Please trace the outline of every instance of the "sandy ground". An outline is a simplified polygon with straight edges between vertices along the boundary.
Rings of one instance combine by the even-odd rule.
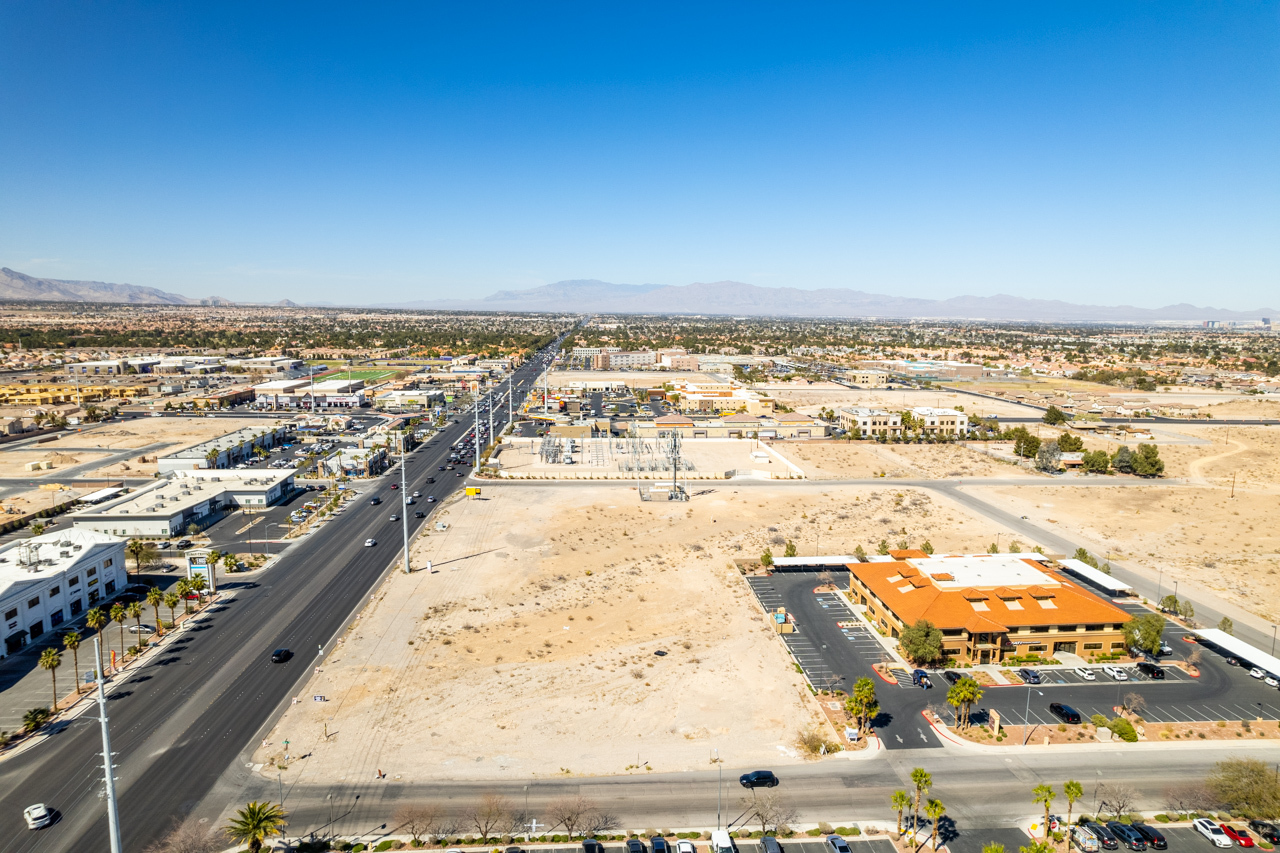
[[[958,405],[972,417],[995,416],[1025,417],[1034,414],[1031,410],[1013,403],[940,390],[894,389],[874,389],[856,390],[841,386],[814,386],[804,388],[787,387],[774,390],[772,386],[751,386],[756,389],[770,388],[769,394],[780,402],[805,414],[816,415],[820,409],[858,406],[898,411],[923,406],[953,408]]]
[[[860,543],[870,551],[884,538],[932,542],[941,552],[982,550],[999,528],[940,499],[911,490],[807,487],[733,489],[730,483],[685,503],[642,503],[628,486],[486,487],[485,499],[454,502],[440,517],[452,527],[425,537],[414,545],[415,566],[431,558],[439,572],[393,573],[271,734],[254,761],[277,762],[288,738],[292,756],[309,755],[286,769],[284,779],[372,779],[378,770],[400,780],[607,774],[706,768],[714,748],[737,765],[801,761],[794,747],[796,733],[820,718],[820,712],[732,562],[794,539],[801,553],[848,553]]]
[[[624,477],[635,476],[622,467],[631,461],[626,439],[577,439],[573,465],[543,462],[539,455],[540,439],[509,439],[504,444],[499,459],[503,471],[526,476],[586,477],[610,473]],[[687,473],[690,478],[723,477],[727,472],[739,470],[759,470],[784,479],[796,474],[784,461],[752,439],[685,439],[682,443],[682,457],[694,467]],[[658,464],[660,470],[647,472],[649,478],[670,478],[671,469],[665,459],[660,440],[647,440],[651,453],[647,459]],[[759,451],[765,455],[754,459],[751,453]],[[598,458],[593,452],[597,447],[600,451]]]
[[[1096,542],[1096,553],[1145,568],[1153,578],[1162,570],[1165,590],[1171,593],[1173,580],[1189,580],[1214,591],[1223,598],[1272,622],[1280,618],[1280,531],[1275,522],[1280,500],[1274,493],[1255,493],[1238,489],[1234,499],[1221,487],[1178,486],[1155,483],[1148,487],[1092,487],[1087,489],[1018,487],[1014,488],[974,488],[976,494],[1034,521],[1077,533],[1082,542]]]
[[[1033,471],[991,457],[979,450],[957,445],[883,445],[868,441],[837,441],[839,442],[777,444],[774,448],[801,468],[810,479],[870,478],[883,476],[890,478],[996,477],[1041,477]]]
[[[59,451],[54,443],[42,445],[38,448],[30,447],[8,451],[0,451],[0,477],[11,478],[39,477],[53,475],[70,466],[94,461],[109,456],[107,452],[98,453],[77,451],[69,452]],[[47,461],[52,463],[52,468],[48,470],[26,471],[25,464],[39,461]]]
[[[1280,400],[1270,399],[1259,396],[1247,396],[1227,402],[1205,405],[1201,414],[1210,414],[1215,418],[1251,418],[1280,419]]]

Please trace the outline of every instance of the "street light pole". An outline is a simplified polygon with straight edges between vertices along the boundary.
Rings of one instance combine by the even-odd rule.
[[[1028,686],[1026,708],[1024,712],[1024,738],[1023,745],[1025,746],[1028,740],[1030,728],[1029,721],[1029,706],[1031,694],[1033,688],[1029,685]],[[1038,692],[1040,691],[1036,691],[1039,695],[1043,695]]]
[[[400,435],[401,467],[401,483],[402,509],[401,514],[403,538],[403,569],[406,574],[411,573],[409,549],[409,541],[407,527],[407,502],[406,479],[405,468],[406,464],[405,455],[405,446],[407,442],[407,433]]]
[[[103,764],[109,831],[110,853],[121,853],[122,849],[109,728],[106,700],[103,684],[103,672],[101,650],[101,632],[94,637],[94,644],[96,667],[97,698],[103,748]]]

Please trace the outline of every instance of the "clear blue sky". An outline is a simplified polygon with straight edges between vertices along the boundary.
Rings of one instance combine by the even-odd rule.
[[[1092,302],[1158,305],[1181,301],[1244,309],[1280,299],[1280,2],[749,4],[390,4],[6,1],[0,14],[0,265],[47,277],[98,279],[236,299],[359,302],[468,297],[570,278],[677,284],[731,279],[769,286],[840,287],[932,297],[1006,292]]]

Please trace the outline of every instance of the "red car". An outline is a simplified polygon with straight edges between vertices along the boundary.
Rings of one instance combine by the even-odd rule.
[[[1225,834],[1238,846],[1251,848],[1255,846],[1254,841],[1247,830],[1233,828],[1229,824],[1218,824]]]

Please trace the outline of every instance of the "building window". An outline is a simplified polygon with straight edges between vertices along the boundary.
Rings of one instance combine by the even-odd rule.
[[[15,619],[19,613],[16,607],[5,612],[4,618],[7,620]]]
[[[1032,626],[1030,629],[1032,633],[1049,633],[1049,626]]]
[[[1112,642],[1111,645],[1111,650],[1125,650],[1125,642]]]
[[[48,595],[52,596],[60,593],[60,586],[54,586],[49,589]]]
[[[110,568],[113,564],[113,558],[108,558],[104,560],[103,568]]]
[[[28,601],[28,608],[35,608],[40,605],[40,601],[39,597],[35,597]]]
[[[96,590],[89,590],[89,602],[91,605],[97,602],[100,598],[100,591]]]
[[[1074,632],[1078,630],[1078,625],[1063,625],[1058,627],[1058,632]]]
[[[1093,643],[1085,643],[1083,647],[1085,651],[1101,651],[1102,647],[1102,643],[1098,642]]]
[[[1038,645],[1031,645],[1027,648],[1029,652],[1034,652],[1038,653],[1047,651],[1047,644],[1040,644]]]
[[[80,578],[77,576],[68,578],[68,586],[71,587],[77,586],[80,582]]]
[[[114,592],[116,587],[116,582],[113,580],[108,580],[105,584],[105,590],[108,595]]]
[[[51,627],[61,624],[64,620],[63,612],[60,608],[51,613],[49,619]]]
[[[92,567],[87,570],[86,575],[88,577],[92,577],[96,576],[97,572],[97,567]]]
[[[1105,625],[1098,624],[1100,625],[1086,625],[1084,630],[1092,632],[1097,631],[1101,631],[1105,630]]]

